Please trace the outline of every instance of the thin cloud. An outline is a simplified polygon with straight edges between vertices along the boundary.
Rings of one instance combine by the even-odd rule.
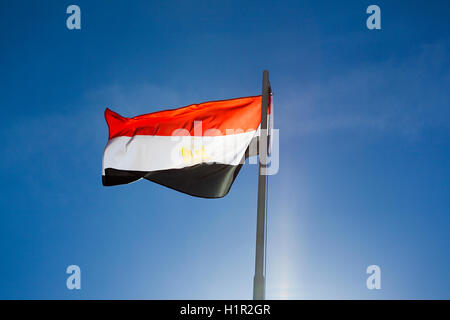
[[[449,129],[450,125],[448,104],[450,100],[450,71],[446,58],[448,54],[448,45],[442,42],[434,44],[423,45],[418,52],[406,60],[393,59],[368,66],[358,66],[351,69],[346,72],[319,82],[301,85],[288,91],[286,95],[279,98],[277,105],[280,111],[275,114],[279,117],[278,127],[283,128],[288,135],[306,135],[363,128],[380,132],[387,132],[410,136],[419,135],[425,127],[440,127]]]

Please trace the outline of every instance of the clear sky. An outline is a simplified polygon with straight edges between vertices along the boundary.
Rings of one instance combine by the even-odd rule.
[[[262,69],[268,69],[274,91],[275,127],[280,129],[280,172],[270,178],[267,271],[267,298],[311,299],[450,298],[450,60],[450,1],[54,1],[0,1],[0,106],[2,111],[0,173],[0,298],[78,299],[107,298],[144,299],[180,299],[251,298],[255,247],[257,166],[245,165],[226,198],[213,200],[194,198],[146,181],[118,187],[101,187],[102,154],[107,140],[107,127],[102,114],[107,106],[126,117],[206,101],[261,94]],[[80,265],[82,290],[67,290],[65,268],[72,264]],[[66,7],[72,3],[81,7],[81,30],[66,29]],[[381,30],[367,30],[365,8],[376,3],[381,9]],[[381,266],[381,290],[366,289],[366,267],[373,264]]]

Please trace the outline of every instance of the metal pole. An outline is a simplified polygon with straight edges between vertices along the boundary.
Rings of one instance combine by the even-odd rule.
[[[262,170],[265,166],[267,161],[267,110],[269,102],[270,87],[268,70],[264,70],[263,74],[262,93],[261,118],[261,127],[259,143],[259,161],[258,193],[257,214],[256,243],[255,268],[253,295],[253,300],[265,300],[265,272],[264,268],[265,254],[265,214],[266,210],[265,206],[266,200],[266,180],[267,176],[262,174]]]

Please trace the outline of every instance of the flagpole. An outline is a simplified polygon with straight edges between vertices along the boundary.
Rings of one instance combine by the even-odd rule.
[[[261,118],[261,125],[259,149],[259,165],[258,188],[257,216],[256,239],[255,270],[253,292],[253,300],[265,300],[265,254],[266,208],[266,187],[267,175],[262,174],[267,161],[267,110],[269,102],[270,86],[268,70],[264,70],[263,74],[262,93]]]

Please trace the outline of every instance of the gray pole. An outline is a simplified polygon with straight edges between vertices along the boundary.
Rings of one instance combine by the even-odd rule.
[[[259,161],[258,193],[257,214],[256,243],[255,268],[253,295],[253,300],[265,300],[265,272],[264,268],[265,254],[265,216],[266,210],[265,206],[266,200],[266,182],[267,176],[262,174],[262,170],[265,166],[267,161],[267,110],[269,102],[270,87],[268,70],[264,70],[263,74],[262,93],[261,120],[261,129],[259,147]]]

